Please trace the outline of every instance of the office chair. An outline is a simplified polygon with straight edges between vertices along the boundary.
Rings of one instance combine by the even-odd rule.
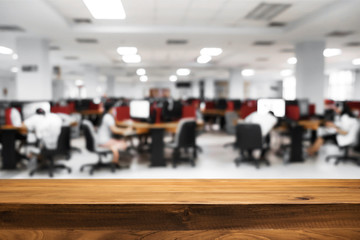
[[[236,143],[240,150],[239,157],[234,160],[237,167],[243,162],[248,162],[255,165],[258,169],[261,162],[265,162],[268,167],[270,165],[269,161],[262,156],[260,159],[254,158],[252,155],[252,151],[256,149],[266,150],[263,145],[263,140],[260,125],[256,124],[243,123],[236,125]],[[245,156],[245,151],[247,151],[247,156]]]
[[[173,151],[172,158],[172,164],[175,169],[176,167],[178,162],[183,161],[188,161],[193,166],[195,166],[195,159],[197,158],[196,135],[196,123],[195,119],[191,118],[185,118],[181,120],[180,119],[179,125],[178,125],[175,137],[175,141],[172,143],[166,144],[166,147],[174,149]],[[185,149],[185,152],[188,153],[188,148],[192,149],[192,157],[185,158],[181,158],[181,148]]]
[[[219,99],[217,100],[215,106],[216,104],[215,108],[221,110],[226,110],[227,108],[227,100],[225,99]]]
[[[69,142],[70,136],[70,129],[67,127],[63,127],[62,126],[60,135],[59,135],[56,149],[48,149],[44,146],[41,150],[41,154],[40,154],[44,159],[44,163],[41,164],[30,172],[30,176],[32,176],[38,171],[48,170],[50,178],[51,177],[53,177],[54,170],[57,169],[66,169],[70,174],[71,172],[71,168],[63,164],[55,164],[55,162],[54,158],[58,156],[63,156],[67,154],[70,149],[67,145],[68,140]]]
[[[225,128],[226,132],[230,135],[234,135],[235,137],[236,129],[236,128],[238,117],[237,113],[233,112],[226,112],[225,115],[225,124],[226,122]],[[229,147],[231,146],[235,148],[236,146],[236,142],[230,142],[232,143],[227,143],[223,145],[224,148]]]
[[[113,173],[116,169],[120,169],[121,167],[120,166],[116,164],[111,162],[107,163],[102,162],[102,157],[106,157],[108,154],[112,154],[111,150],[103,148],[97,147],[96,140],[96,135],[94,127],[92,123],[88,120],[83,120],[82,124],[84,132],[86,144],[86,149],[91,152],[97,154],[99,158],[97,163],[91,164],[86,164],[81,166],[80,171],[81,172],[83,171],[85,167],[90,167],[90,172],[89,170],[90,175],[93,175],[94,171],[103,168],[110,168]]]
[[[351,143],[345,146],[341,146],[340,149],[340,150],[344,150],[344,154],[342,155],[330,155],[326,157],[326,162],[330,161],[329,160],[334,158],[335,160],[335,165],[338,165],[340,162],[349,160],[357,162],[357,165],[360,166],[360,158],[352,156],[349,155],[349,150],[355,146],[356,146],[358,134],[359,132],[359,124],[356,122],[355,122],[349,133],[348,133],[352,139]]]

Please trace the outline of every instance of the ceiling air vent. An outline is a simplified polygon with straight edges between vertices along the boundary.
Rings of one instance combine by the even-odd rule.
[[[294,51],[294,49],[290,48],[283,48],[285,49],[281,49],[280,52],[285,53],[293,53]]]
[[[290,7],[291,7],[291,4],[279,4],[261,3],[256,7],[245,16],[246,19],[253,20],[264,20],[268,21],[274,18],[286,10]]]
[[[90,24],[92,23],[91,19],[85,18],[75,18],[73,19],[74,23],[79,24]]]
[[[282,22],[272,22],[267,25],[270,27],[285,27],[286,25],[286,23]]]
[[[360,46],[360,42],[350,42],[346,44],[346,46],[353,47],[359,47]]]
[[[56,51],[60,50],[60,47],[56,46],[50,46],[49,50],[50,49],[52,51]]]
[[[258,46],[270,46],[274,44],[274,42],[272,41],[257,41],[253,43],[253,45]]]
[[[184,45],[188,43],[188,40],[182,39],[168,39],[166,43],[168,44],[166,45]]]
[[[76,41],[81,44],[94,44],[98,43],[98,40],[97,39],[87,38],[77,38]]]
[[[0,31],[16,32],[23,32],[26,31],[22,28],[18,26],[14,25],[0,25]]]
[[[256,61],[263,62],[265,62],[269,60],[268,58],[260,57],[261,58],[257,58]]]
[[[77,60],[80,59],[76,56],[65,56],[64,59],[69,60]]]
[[[327,36],[330,37],[345,37],[350,35],[354,33],[353,31],[335,31],[328,33]]]

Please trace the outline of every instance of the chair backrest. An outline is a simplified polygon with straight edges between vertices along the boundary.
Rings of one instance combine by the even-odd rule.
[[[259,124],[241,123],[236,126],[236,142],[240,149],[246,150],[249,149],[261,149],[262,147],[262,138],[261,129]]]
[[[86,145],[86,149],[91,152],[94,152],[96,149],[96,133],[93,124],[88,120],[83,120],[82,123],[85,136]]]
[[[179,124],[177,128],[175,139],[175,142],[176,146],[181,147],[195,147],[196,145],[196,122],[194,118],[185,118],[181,120],[180,120]]]
[[[238,116],[236,112],[226,112],[225,115],[225,121],[226,125],[225,128],[227,133],[230,134],[235,135],[236,129],[237,119],[238,121]]]
[[[70,126],[62,126],[61,131],[61,132],[58,138],[57,151],[60,154],[64,154],[69,153],[70,149],[71,149],[70,142],[71,136],[70,132],[71,132]]]

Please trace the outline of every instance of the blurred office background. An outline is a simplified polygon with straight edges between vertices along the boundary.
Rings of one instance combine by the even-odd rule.
[[[356,0],[314,0],[310,1],[280,0],[210,0],[105,0],[0,0],[0,73],[1,163],[0,178],[49,178],[48,168],[30,177],[29,173],[41,163],[62,163],[72,170],[58,169],[51,174],[57,178],[358,178],[360,171],[359,136],[360,96],[360,2]],[[96,146],[96,132],[101,123],[105,104],[110,102],[114,104],[116,125],[120,128],[132,128],[133,132],[113,137],[125,141],[129,147],[119,154],[123,169],[113,169],[108,166],[96,170],[90,175],[87,167],[80,171],[83,164],[97,163],[99,152],[88,148],[85,120],[96,130],[92,137]],[[40,109],[61,115],[69,123],[62,125],[69,131],[65,140],[59,142],[61,150],[40,156],[28,153],[38,139],[30,141],[27,133],[21,133],[21,123]],[[317,153],[309,154],[308,150],[328,127],[327,122],[337,123],[336,109],[349,108],[356,123],[342,134],[351,134],[351,139],[344,144],[326,140]],[[264,115],[271,111],[278,119],[267,136],[257,139],[254,132],[244,133],[238,125],[244,125],[248,116],[261,110]],[[185,120],[194,119],[195,128],[179,124]],[[105,165],[111,160],[111,153],[101,157]],[[244,138],[256,143],[252,146],[243,146]],[[327,161],[326,156],[335,155],[345,156]],[[261,158],[268,160],[257,167],[256,162]],[[21,118],[12,116],[14,108]],[[190,142],[190,146],[180,146],[182,142]],[[263,157],[261,150],[267,149]],[[250,155],[248,149],[254,150]]]

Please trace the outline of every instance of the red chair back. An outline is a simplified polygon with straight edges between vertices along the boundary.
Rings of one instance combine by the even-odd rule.
[[[300,111],[299,106],[295,105],[288,105],[290,106],[286,106],[286,117],[293,120],[299,120],[300,118]]]
[[[196,108],[194,106],[190,105],[186,106],[183,106],[182,111],[182,118],[195,118],[196,116]]]
[[[227,101],[227,109],[225,110],[230,111],[234,111],[234,105],[233,101]]]
[[[116,120],[119,121],[124,121],[130,119],[130,110],[129,106],[119,106],[121,107],[116,107]]]

